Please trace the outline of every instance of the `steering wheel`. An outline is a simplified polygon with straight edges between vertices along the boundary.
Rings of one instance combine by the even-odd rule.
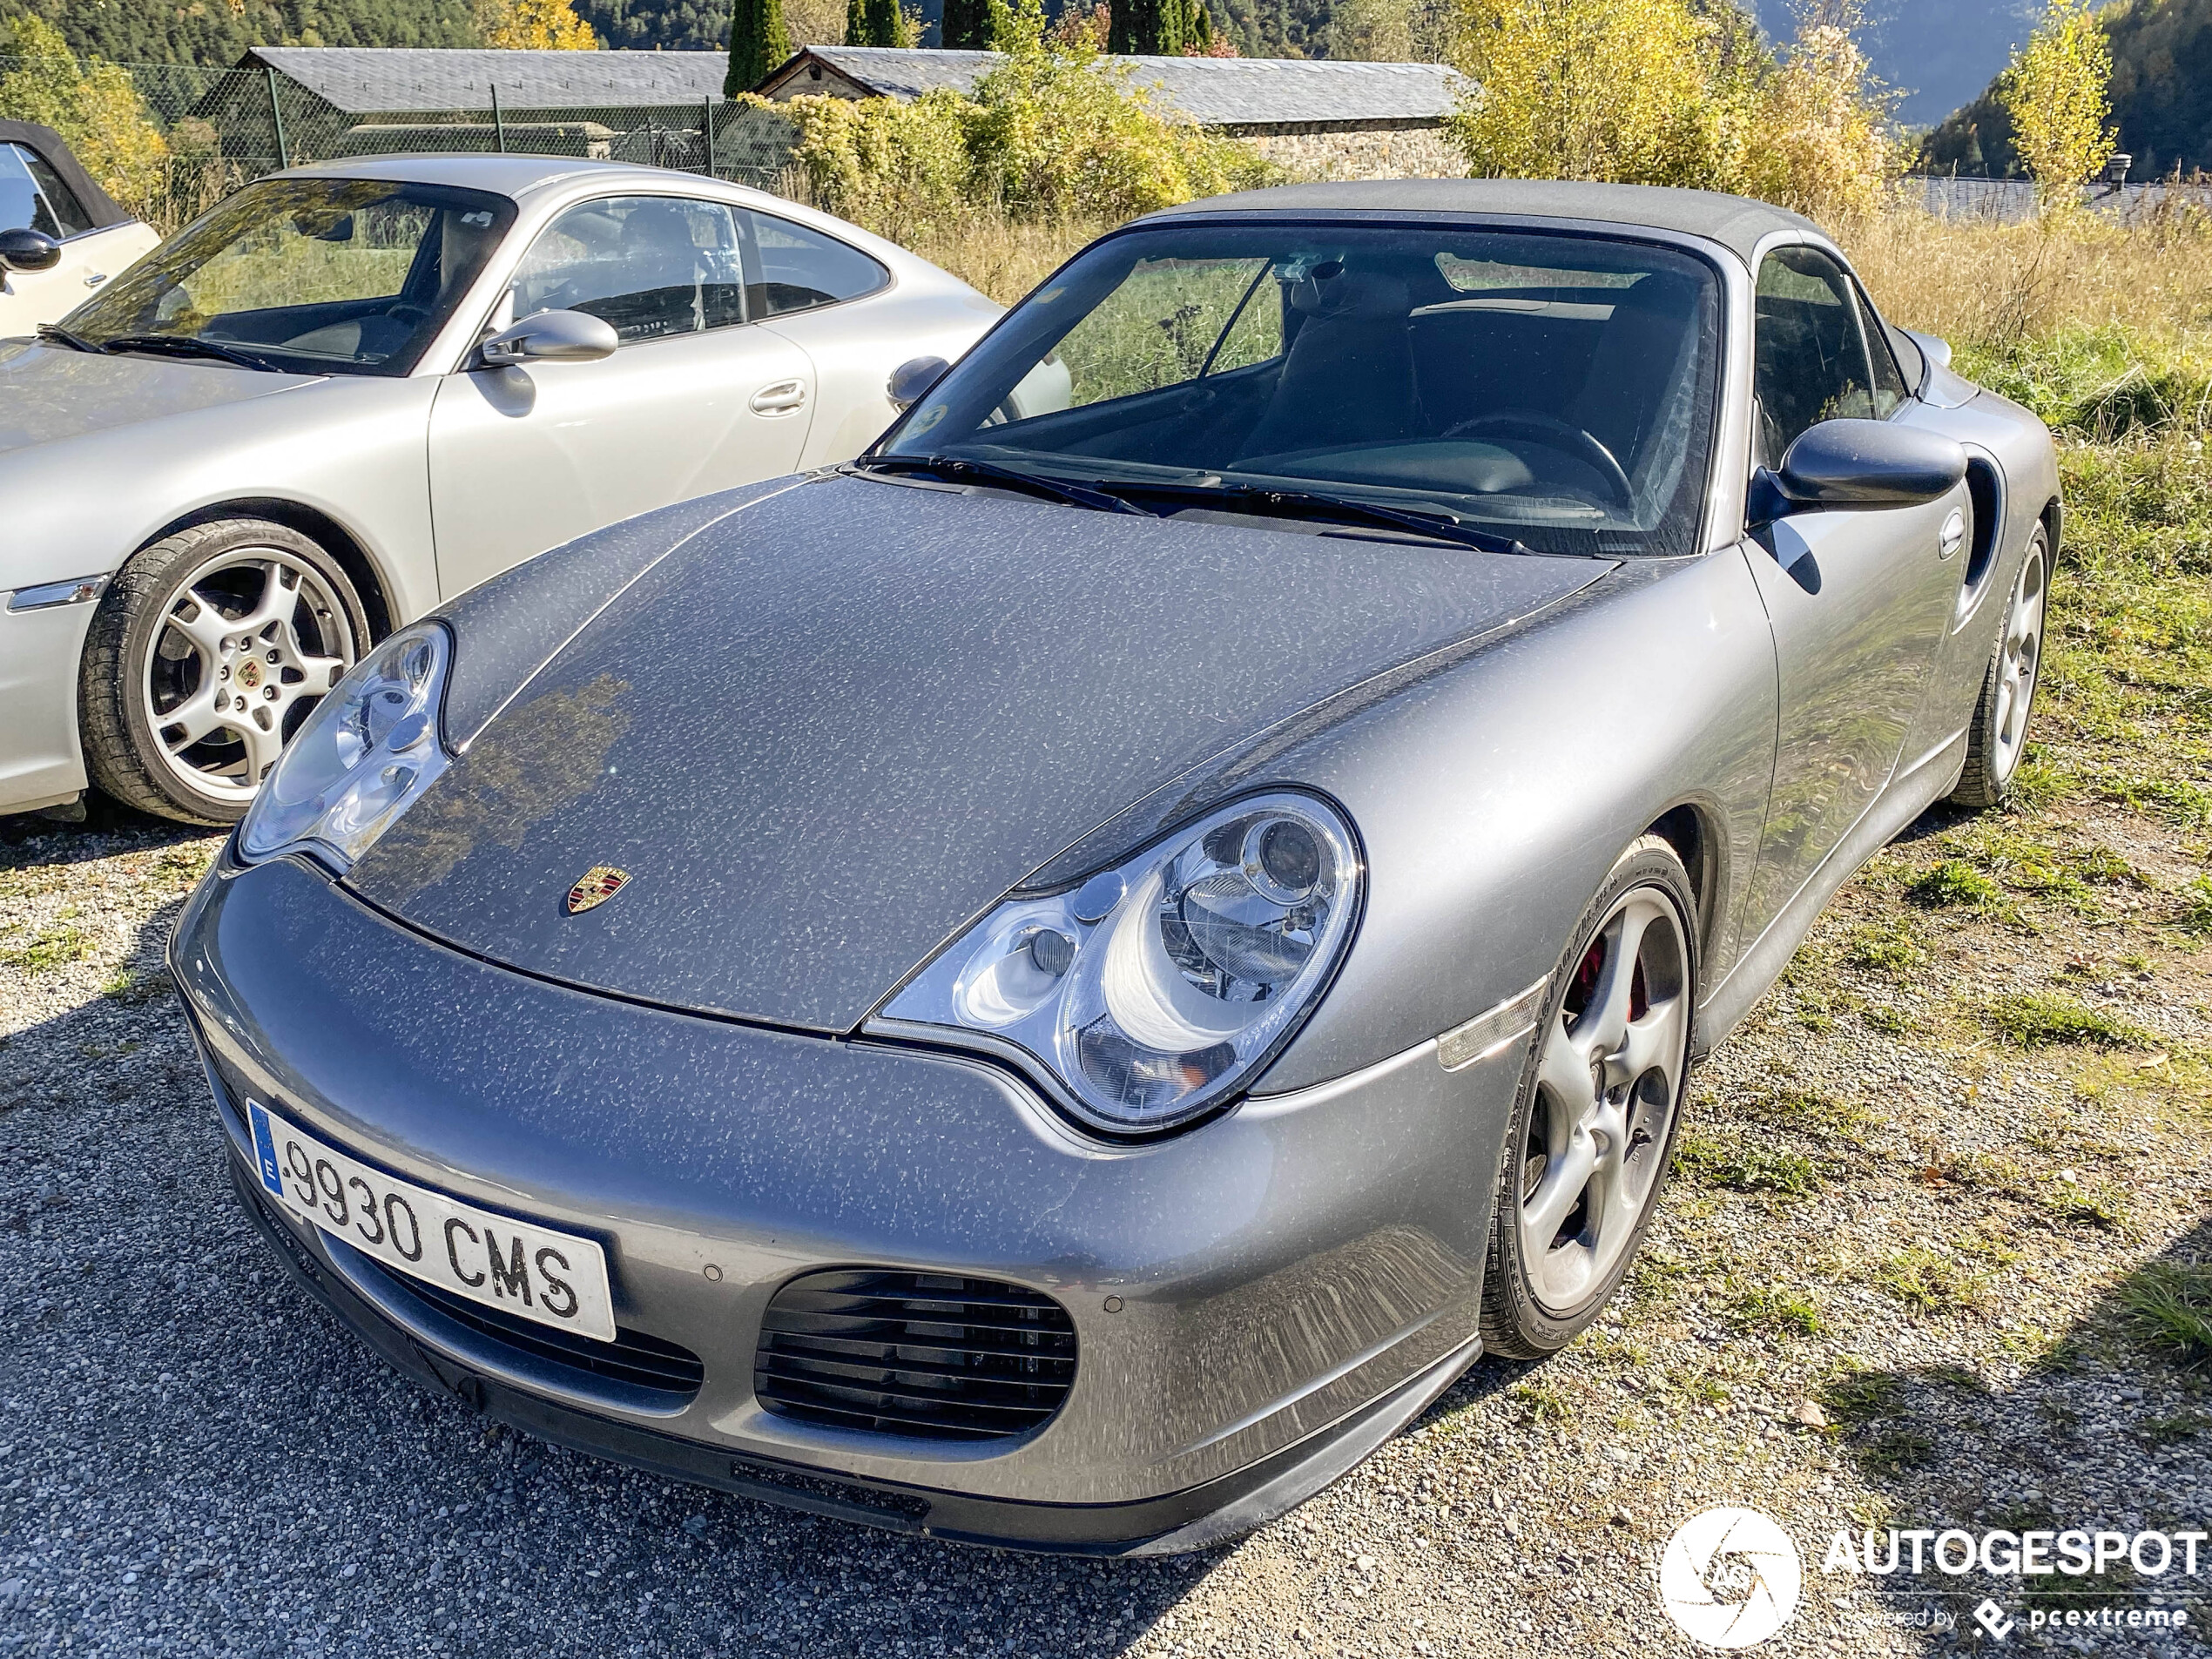
[[[1578,458],[1597,472],[1622,506],[1634,506],[1634,489],[1622,467],[1608,448],[1592,434],[1565,421],[1534,411],[1516,411],[1489,414],[1458,423],[1441,434],[1442,439],[1466,437],[1487,429],[1514,430],[1541,443]]]

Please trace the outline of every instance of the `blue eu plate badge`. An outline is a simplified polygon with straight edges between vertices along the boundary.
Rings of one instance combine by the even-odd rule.
[[[267,1113],[260,1104],[249,1101],[247,1104],[260,1176],[266,1188],[274,1196],[281,1199],[285,1197],[282,1185],[281,1172]]]

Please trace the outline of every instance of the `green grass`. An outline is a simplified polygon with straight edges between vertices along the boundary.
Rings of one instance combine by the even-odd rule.
[[[1767,1329],[1791,1335],[1813,1336],[1824,1327],[1818,1307],[1811,1298],[1800,1293],[1780,1288],[1757,1287],[1739,1294],[1730,1305],[1730,1312],[1737,1327],[1747,1330]]]
[[[1795,1152],[1741,1143],[1707,1132],[1685,1134],[1677,1150],[1677,1164],[1707,1184],[1732,1190],[1771,1192],[1785,1197],[1801,1197],[1817,1190],[1823,1184],[1822,1170],[1811,1159]]]
[[[1913,1245],[1892,1253],[1868,1271],[1869,1280],[1917,1314],[1935,1315],[1979,1307],[1989,1276],[1926,1245]]]
[[[45,974],[83,959],[93,948],[91,937],[77,926],[65,923],[37,934],[23,946],[0,952],[0,965],[17,968],[28,974]]]
[[[2212,875],[2199,875],[2186,885],[2180,893],[2181,907],[2175,923],[2184,931],[2201,935],[2212,935]]]
[[[1847,960],[1856,966],[1878,971],[1903,981],[1929,961],[1929,952],[1906,921],[1896,920],[1865,927],[1854,934],[1846,953]]]
[[[1924,1468],[1935,1461],[1936,1451],[1934,1439],[1924,1433],[1909,1429],[1892,1430],[1875,1437],[1856,1453],[1861,1467],[1878,1476],[1894,1476]]]
[[[1999,884],[1964,860],[1951,858],[1937,865],[1907,887],[1908,896],[1925,907],[1969,907],[1999,911],[2005,907],[2004,894]]]
[[[2117,1297],[2141,1336],[2187,1367],[2196,1368],[2212,1361],[2212,1267],[2195,1263],[2154,1262],[2128,1275],[2118,1286]]]
[[[1982,1015],[1993,1029],[2026,1049],[2060,1044],[2110,1049],[2153,1048],[2159,1039],[2141,1028],[2064,995],[2044,993],[2020,993],[2000,997],[1986,1006]]]
[[[1893,1373],[1868,1370],[1844,1372],[1821,1386],[1817,1397],[1833,1422],[1846,1428],[1856,1428],[1892,1415],[1901,1408],[1901,1382]]]

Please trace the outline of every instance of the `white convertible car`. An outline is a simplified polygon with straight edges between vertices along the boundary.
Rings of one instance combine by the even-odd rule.
[[[309,711],[373,641],[458,591],[556,543],[664,504],[853,456],[892,420],[894,370],[961,355],[1001,308],[946,273],[843,222],[765,193],[685,173],[554,158],[447,156],[364,159],[291,171],[253,182],[29,339],[0,341],[0,489],[10,522],[0,571],[0,813],[67,806],[91,783],[139,809],[208,824],[235,820]]]
[[[30,334],[40,323],[56,321],[161,239],[158,233],[119,206],[89,176],[61,136],[49,126],[0,120],[0,336]]]

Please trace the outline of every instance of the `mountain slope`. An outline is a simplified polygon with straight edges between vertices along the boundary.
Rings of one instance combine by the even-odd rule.
[[[0,17],[33,13],[58,29],[72,50],[123,63],[227,65],[255,44],[452,47],[482,44],[470,0],[253,0],[179,4],[172,0],[0,0]]]

